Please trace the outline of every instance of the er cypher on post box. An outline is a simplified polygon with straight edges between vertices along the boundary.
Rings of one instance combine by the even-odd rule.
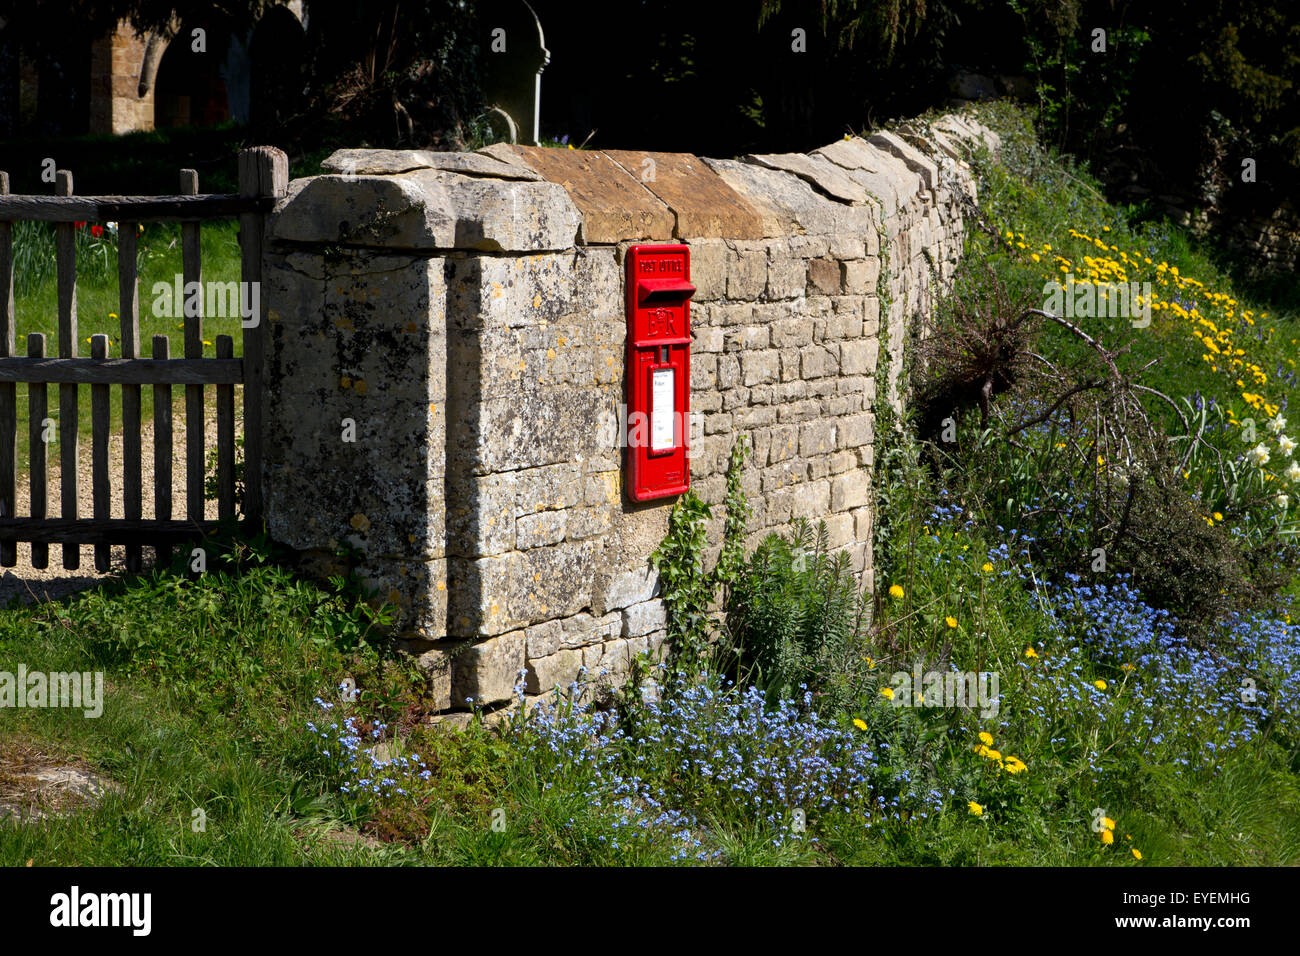
[[[626,258],[627,360],[627,490],[632,501],[643,501],[683,494],[689,487],[689,440],[690,326],[689,301],[696,288],[690,283],[689,250],[686,245],[637,245],[629,248]]]

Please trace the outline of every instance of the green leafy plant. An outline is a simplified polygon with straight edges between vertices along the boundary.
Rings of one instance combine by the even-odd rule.
[[[867,611],[847,551],[832,552],[825,522],[820,522],[815,531],[806,520],[798,519],[790,536],[768,535],[737,578],[727,608],[728,629],[739,663],[739,679],[763,689],[770,700],[797,697],[804,686],[837,711],[858,699],[870,681],[863,633]]]
[[[719,587],[729,586],[736,578],[744,561],[745,525],[750,512],[741,481],[744,461],[748,453],[747,439],[743,435],[734,443],[726,474],[727,486],[723,542],[718,561],[712,570],[706,570],[704,552],[707,545],[707,523],[713,514],[711,508],[692,490],[679,498],[670,512],[668,533],[649,560],[659,574],[662,598],[668,610],[668,639],[678,665],[688,670],[702,668],[709,656],[713,627],[709,614],[717,599]]]
[[[708,643],[709,627],[707,615],[714,593],[711,578],[704,569],[704,551],[707,541],[706,525],[712,509],[691,489],[675,503],[669,515],[667,536],[649,559],[659,575],[662,598],[668,610],[667,632],[674,656],[687,668],[702,664]]]

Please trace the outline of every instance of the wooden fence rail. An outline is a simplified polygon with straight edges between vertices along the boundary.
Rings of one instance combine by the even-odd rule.
[[[97,570],[109,569],[111,545],[125,545],[127,569],[139,570],[145,546],[153,547],[159,561],[169,560],[172,546],[205,533],[236,515],[235,385],[244,386],[244,518],[255,523],[261,519],[261,396],[262,324],[243,325],[243,358],[236,359],[231,335],[216,336],[214,357],[203,356],[203,312],[184,315],[183,357],[172,359],[167,335],[153,335],[151,358],[141,357],[137,263],[137,225],[143,222],[181,222],[182,282],[202,282],[201,222],[238,216],[243,289],[258,291],[255,316],[267,315],[265,297],[260,293],[264,216],[287,190],[287,157],[276,148],[258,147],[240,151],[238,195],[200,195],[196,171],[181,170],[179,196],[74,197],[72,173],[56,170],[56,196],[11,196],[8,175],[0,171],[0,567],[16,566],[18,542],[30,543],[32,567],[47,568],[49,544],[61,544],[64,569],[79,568],[81,545],[93,545]],[[121,356],[110,357],[108,336],[92,335],[90,358],[78,355],[75,246],[77,223],[118,221],[118,271]],[[13,221],[54,222],[57,265],[58,355],[49,356],[45,334],[29,334],[24,358],[15,353]],[[172,520],[172,385],[185,388],[185,519]],[[17,384],[27,386],[28,410],[30,515],[16,515]],[[79,386],[91,386],[91,516],[79,515]],[[154,406],[154,518],[143,518],[141,403],[143,386],[151,386]],[[205,389],[215,388],[218,521],[205,520]],[[122,518],[112,518],[110,388],[122,388]],[[60,464],[60,517],[48,518],[49,385],[58,385],[58,433]]]

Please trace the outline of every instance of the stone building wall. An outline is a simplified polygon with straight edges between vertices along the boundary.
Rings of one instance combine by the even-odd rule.
[[[691,251],[691,408],[698,416],[690,463],[692,489],[713,506],[723,501],[725,462],[738,435],[748,435],[754,450],[745,471],[753,543],[800,517],[827,522],[833,546],[849,550],[856,571],[869,569],[875,410],[879,395],[895,400],[908,319],[955,270],[962,250],[962,204],[975,195],[961,152],[995,136],[948,117],[930,138],[907,141],[887,133],[843,140],[812,152],[715,160],[680,154],[496,146],[472,155],[343,149],[326,162],[327,175],[293,182],[269,225],[266,454],[267,515],[271,533],[326,570],[340,547],[351,548],[361,576],[400,609],[403,639],[429,669],[438,705],[449,711],[508,703],[521,670],[531,696],[573,681],[581,667],[611,683],[625,675],[633,655],[663,646],[666,614],[647,558],[663,538],[672,500],[633,504],[623,491],[623,453],[613,427],[625,389],[624,253],[633,242],[686,242]],[[721,515],[708,530],[716,548]]]
[[[138,94],[147,41],[144,37],[137,36],[127,21],[121,21],[114,31],[94,41],[91,46],[91,76],[89,132],[93,134],[120,134],[154,128],[154,91],[152,86],[143,97]]]

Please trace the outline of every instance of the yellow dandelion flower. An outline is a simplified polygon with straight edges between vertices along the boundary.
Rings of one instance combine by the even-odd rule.
[[[880,696],[892,701],[894,698],[894,688],[886,687],[880,690]]]
[[[984,809],[980,804],[974,801],[969,801],[968,806],[970,814],[977,816],[983,815]]]
[[[993,572],[994,568],[992,564],[986,561],[981,567],[981,571],[988,573]]]
[[[1020,758],[1013,756],[1008,756],[1005,761],[1005,771],[1012,774],[1017,774],[1027,770],[1027,766]]]
[[[852,724],[860,730],[865,731],[868,729],[868,725],[863,720],[859,718],[855,718]]]
[[[1111,845],[1114,840],[1114,834],[1109,830],[1103,830],[1100,836],[1104,845]]]
[[[959,625],[955,618],[951,616],[947,616],[945,619],[945,622],[949,629],[955,628]]]
[[[905,595],[905,591],[900,585],[895,584],[890,586],[888,593],[893,599],[902,599]]]
[[[1143,856],[1141,852],[1135,848],[1131,848],[1131,851],[1135,859],[1142,860]]]
[[[1106,690],[1108,686],[1106,680],[1099,679],[1094,682],[1094,686],[1099,690]]]
[[[979,732],[978,737],[983,744],[990,747],[994,744],[994,739],[992,735],[987,732]]]
[[[1031,646],[1025,649],[1024,656],[1029,659],[1038,658],[1038,654],[1034,648]]]

